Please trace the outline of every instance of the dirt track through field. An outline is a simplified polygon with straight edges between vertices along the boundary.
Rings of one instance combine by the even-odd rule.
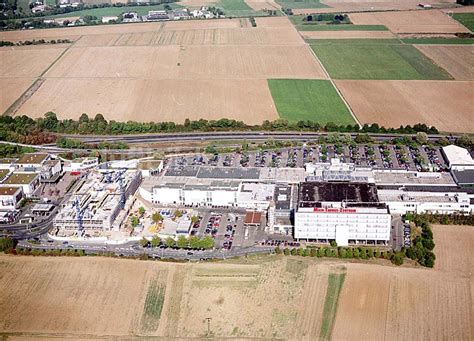
[[[456,80],[474,80],[474,46],[450,46],[428,45],[415,45],[415,47],[432,60],[451,74]]]
[[[0,113],[4,112],[23,94],[34,81],[34,78],[0,78],[0,87],[1,91],[0,98]]]
[[[460,81],[359,81],[339,80],[335,83],[341,91],[361,123],[377,123],[383,126],[396,128],[402,125],[424,123],[430,126],[434,125],[439,131],[462,132],[470,133],[474,131],[474,120],[472,120],[472,97],[474,82]]]

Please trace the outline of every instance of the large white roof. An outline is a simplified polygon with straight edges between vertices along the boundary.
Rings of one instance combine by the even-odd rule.
[[[443,147],[443,151],[447,158],[450,166],[455,165],[474,165],[474,161],[469,152],[467,149],[453,145],[451,145]]]

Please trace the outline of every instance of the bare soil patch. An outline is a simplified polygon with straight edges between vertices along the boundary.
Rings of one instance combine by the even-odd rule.
[[[395,37],[391,32],[387,31],[302,31],[301,33],[304,39],[390,39]]]
[[[0,88],[2,89],[0,92],[0,114],[4,113],[21,95],[21,94],[27,90],[29,86],[33,83],[34,79],[30,78],[0,78]]]
[[[383,12],[361,13],[355,13],[350,15],[351,21],[355,24],[378,24],[385,25],[391,31],[398,34],[411,33],[437,33],[441,34],[463,32],[469,32],[469,30],[447,15],[439,10],[431,10],[427,11],[401,11]]]
[[[21,47],[6,47],[0,48],[0,78],[26,77],[39,77],[43,71],[47,69],[52,62],[56,60],[65,49],[65,47],[51,47],[42,47],[35,49],[28,47],[25,48]]]
[[[428,45],[416,45],[414,46],[440,66],[450,73],[456,80],[474,80],[474,47],[469,45],[467,46],[450,46]]]
[[[457,132],[474,132],[474,122],[472,118],[472,91],[474,82],[456,81],[354,81],[343,80],[335,82],[361,123],[377,123],[386,127],[396,127],[409,124],[423,123],[437,127],[440,131]]]
[[[248,123],[255,124],[267,119],[274,120],[278,117],[266,80],[150,80],[102,78],[85,78],[81,79],[48,79],[32,97],[19,109],[18,114],[24,114],[33,117],[42,117],[46,111],[54,111],[62,118],[78,118],[84,111],[93,117],[98,113],[104,114],[105,119],[123,121],[132,120],[144,122],[157,121],[166,121],[183,122],[187,118],[195,120],[202,118],[216,120],[224,117],[232,119],[242,120]]]

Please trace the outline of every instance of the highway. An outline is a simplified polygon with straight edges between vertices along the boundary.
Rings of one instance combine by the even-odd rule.
[[[219,249],[205,250],[186,250],[182,249],[142,247],[135,242],[129,242],[125,244],[116,245],[88,242],[75,242],[71,241],[67,243],[57,241],[53,241],[45,239],[38,239],[37,244],[23,240],[19,241],[18,246],[23,248],[49,250],[82,250],[87,254],[99,254],[112,253],[116,256],[123,257],[139,257],[146,254],[151,258],[158,259],[192,260],[223,259],[244,256],[252,254],[261,254],[274,252],[274,246],[263,246],[235,247],[230,250]]]
[[[322,136],[327,136],[332,133],[322,132],[275,132],[253,131],[231,131],[225,132],[220,131],[216,132],[202,132],[180,133],[144,134],[124,135],[106,135],[102,136],[92,135],[61,135],[65,137],[80,140],[86,143],[99,143],[105,140],[112,142],[125,142],[129,144],[146,143],[157,143],[195,141],[233,140],[264,140],[272,138],[282,140],[305,140],[316,139]],[[395,138],[405,136],[412,137],[416,134],[379,134],[369,133],[369,135],[377,140],[382,141],[390,140]],[[445,135],[428,135],[429,140],[436,140]],[[357,133],[349,133],[353,139],[359,134]],[[459,136],[456,135],[449,135],[455,138]]]

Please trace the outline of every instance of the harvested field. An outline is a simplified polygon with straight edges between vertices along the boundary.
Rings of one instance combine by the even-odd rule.
[[[178,21],[174,21],[166,22],[164,26],[164,31],[192,30],[215,29],[220,29],[239,28],[241,27],[239,19],[221,19],[219,20],[196,20]]]
[[[474,46],[444,46],[422,45],[418,45],[417,48],[428,57],[451,74],[456,80],[474,80]]]
[[[183,122],[187,118],[194,120],[203,119],[216,120],[224,117],[232,119],[242,120],[251,124],[260,123],[264,120],[276,120],[278,116],[266,80],[162,80],[98,78],[84,78],[82,79],[48,79],[40,88],[19,110],[18,114],[24,114],[33,117],[42,117],[47,111],[54,111],[62,118],[78,118],[84,111],[93,116],[100,112],[106,119],[122,121],[133,120],[144,122],[155,121],[164,121]]]
[[[0,78],[26,77],[38,77],[59,57],[66,47],[58,47],[42,46],[38,48],[26,47],[4,47],[0,48]]]
[[[470,340],[474,335],[472,327],[473,314],[472,295],[474,266],[470,252],[474,247],[474,228],[470,226],[432,226],[436,245],[435,250],[437,258],[434,270],[387,267],[365,264],[347,264],[346,282],[342,291],[333,337],[337,340],[352,340],[356,339],[381,340],[410,339],[414,340],[443,339]]]
[[[469,340],[474,337],[472,326],[473,312],[472,299],[473,261],[469,254],[474,247],[474,228],[470,226],[433,226],[437,262],[434,269],[414,267],[396,267],[382,261],[377,264],[294,257],[258,256],[213,263],[189,264],[150,262],[104,258],[61,258],[0,256],[0,269],[4,275],[0,279],[0,332],[16,334],[10,339],[19,341],[43,339],[88,340],[114,337],[124,339],[128,336],[153,336],[159,338],[204,338],[207,333],[207,316],[212,318],[210,325],[213,338],[270,338],[315,340],[328,334],[321,334],[322,322],[335,313],[335,325],[324,330],[331,331],[333,340],[393,340],[398,339],[421,340],[442,339]],[[324,316],[324,306],[331,307],[331,315]],[[336,295],[342,283],[342,289],[337,299]],[[336,278],[346,272],[345,278]]]
[[[4,112],[27,90],[29,86],[33,84],[34,79],[28,78],[0,78],[0,86],[1,90],[0,101],[0,113]]]
[[[336,86],[340,89],[350,106],[361,123],[375,123],[387,127],[398,127],[402,125],[422,123],[433,125],[441,131],[470,133],[474,131],[474,122],[472,118],[472,94],[474,82],[458,81],[445,82],[441,81],[356,81],[342,80],[336,82]]]
[[[387,26],[393,33],[401,34],[406,33],[420,33],[424,34],[429,33],[438,33],[440,34],[464,32],[469,32],[469,30],[439,10],[432,10],[428,11],[416,11],[394,12],[382,12],[360,13],[355,13],[350,15],[350,18],[353,23],[362,25],[367,24],[371,25],[378,24]]]
[[[42,333],[54,333],[71,334],[79,336],[96,335],[127,335],[138,331],[138,320],[141,316],[149,282],[166,274],[168,265],[131,261],[121,261],[102,258],[85,258],[81,259],[55,258],[11,257],[1,256],[0,265],[3,275],[0,280],[2,294],[0,296],[0,331],[5,332]]]
[[[303,38],[308,39],[390,39],[395,37],[391,32],[387,31],[304,31],[300,33],[302,34]]]
[[[266,9],[275,10],[280,10],[280,6],[273,0],[245,0],[246,4],[253,9],[253,10],[258,11]]]

